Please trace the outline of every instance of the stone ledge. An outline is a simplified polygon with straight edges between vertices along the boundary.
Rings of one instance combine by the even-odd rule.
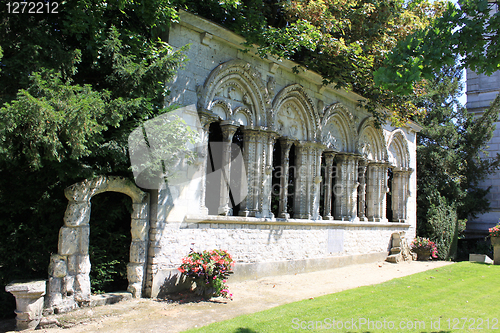
[[[258,218],[252,217],[226,216],[207,215],[186,215],[184,222],[187,223],[210,223],[233,224],[265,225],[305,226],[319,226],[342,227],[360,227],[383,228],[408,228],[412,225],[408,223],[392,222],[353,222],[346,221],[324,220],[287,219],[289,220],[281,219]]]
[[[107,293],[98,295],[92,295],[91,298],[90,306],[92,307],[105,305],[110,304],[114,304],[119,302],[123,300],[128,300],[132,299],[132,294],[128,292],[115,292],[111,293]]]

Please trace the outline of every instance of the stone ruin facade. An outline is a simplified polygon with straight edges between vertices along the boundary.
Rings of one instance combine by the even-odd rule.
[[[52,255],[49,267],[48,291],[45,301],[46,312],[64,312],[80,306],[86,306],[90,305],[91,288],[89,275],[91,267],[89,252],[90,221],[91,201],[92,197],[100,193],[109,191],[118,192],[128,195],[132,200],[133,211],[131,217],[131,229],[130,260],[127,266],[128,291],[135,297],[141,297],[144,283],[144,273],[146,268],[149,224],[149,194],[141,190],[130,180],[120,177],[106,177],[102,176],[75,184],[65,189],[65,193],[68,203],[64,218],[64,224],[59,233],[58,254]]]
[[[405,233],[407,239],[414,239],[416,221],[416,134],[421,128],[412,123],[399,128],[384,123],[378,128],[372,116],[360,106],[361,96],[323,85],[321,75],[308,71],[294,71],[297,65],[291,61],[259,58],[254,51],[242,52],[243,38],[195,15],[180,12],[180,23],[174,24],[169,31],[168,44],[178,48],[190,43],[187,55],[190,60],[169,87],[171,91],[168,103],[182,105],[183,120],[198,134],[201,142],[193,148],[197,157],[193,164],[179,163],[175,170],[183,176],[184,182],[159,183],[141,190],[132,181],[116,177],[98,177],[70,186],[65,193],[68,205],[59,237],[59,251],[51,258],[45,307],[47,312],[61,312],[90,303],[90,262],[88,253],[91,199],[94,195],[107,191],[121,192],[132,198],[130,261],[127,268],[129,291],[136,297],[157,297],[176,290],[179,284],[178,266],[191,249],[197,250],[226,249],[236,261],[234,281],[264,276],[305,272],[350,264],[385,260],[393,244],[393,234]],[[222,146],[220,156],[214,157],[216,143]],[[242,158],[242,164],[235,168],[237,158]]]

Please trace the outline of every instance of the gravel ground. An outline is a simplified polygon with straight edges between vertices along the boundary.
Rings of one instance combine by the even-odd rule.
[[[361,286],[376,284],[396,278],[401,277],[451,264],[451,262],[429,261],[394,264],[383,262],[354,265],[329,270],[291,275],[267,277],[256,280],[234,283],[228,282],[230,291],[234,294],[233,301],[219,298],[209,301],[186,301],[182,299],[174,302],[170,301],[150,299],[135,299],[111,305],[81,309],[65,314],[50,316],[45,320],[59,323],[53,327],[35,331],[51,333],[62,332],[68,333],[79,332],[118,332],[123,333],[134,332],[180,332],[190,328],[203,326],[213,322],[221,321],[235,317],[239,315],[252,313],[292,302],[337,292]]]

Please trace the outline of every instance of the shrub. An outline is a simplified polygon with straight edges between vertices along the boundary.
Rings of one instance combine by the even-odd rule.
[[[234,266],[234,262],[230,254],[223,250],[216,249],[211,251],[195,252],[192,250],[186,257],[182,259],[182,264],[178,269],[182,274],[191,279],[196,283],[195,292],[208,298],[215,296],[220,296],[231,299],[232,295],[227,288],[226,282],[229,275],[232,274],[232,266]]]

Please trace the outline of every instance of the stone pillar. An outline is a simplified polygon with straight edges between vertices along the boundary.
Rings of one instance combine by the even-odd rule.
[[[387,163],[369,163],[368,168],[367,199],[367,217],[370,221],[379,222],[387,222],[386,215],[386,205],[387,183]]]
[[[311,201],[311,211],[312,219],[317,220],[322,218],[319,211],[320,206],[321,186],[322,182],[321,171],[321,161],[322,153],[325,147],[321,145],[316,144],[310,148],[311,152],[310,156],[311,160],[312,173],[311,174],[311,189],[310,193]]]
[[[406,170],[393,168],[392,195],[392,206],[393,216],[394,222],[405,222],[407,218],[407,204],[409,188],[409,177],[411,173],[411,170]]]
[[[206,113],[200,113],[200,119],[202,127],[201,132],[202,147],[201,157],[203,160],[201,164],[201,168],[200,173],[201,177],[200,182],[201,186],[200,191],[200,213],[203,214],[208,215],[209,211],[206,205],[206,181],[207,167],[207,163],[209,163],[208,151],[209,137],[209,128],[211,123],[215,121],[214,117]]]
[[[144,284],[144,279],[146,271],[149,222],[149,205],[146,203],[134,203],[131,218],[131,234],[130,257],[129,263],[127,265],[127,278],[129,283],[127,291],[131,293],[133,297],[137,298],[141,297]],[[150,201],[148,197],[146,201]]]
[[[367,221],[366,214],[366,181],[367,161],[364,159],[360,159],[358,169],[358,180],[359,184],[358,191],[358,215],[359,219],[363,221]]]
[[[230,121],[221,121],[221,126],[223,137],[223,159],[221,171],[222,171],[222,177],[220,191],[220,204],[218,210],[219,215],[232,215],[232,210],[229,206],[230,177],[231,161],[231,145],[233,136],[237,129],[237,126]]]
[[[311,175],[312,171],[311,158],[311,143],[306,142],[302,142],[296,146],[296,170],[295,191],[294,214],[294,218],[305,219],[311,219],[311,194],[310,196],[311,188]]]
[[[358,166],[358,156],[349,154],[339,154],[337,157],[337,178],[338,180],[336,186],[340,184],[340,195],[336,201],[335,219],[346,221],[354,221],[357,216],[357,190],[358,184],[357,180]]]
[[[323,219],[328,220],[333,220],[333,217],[331,213],[332,205],[332,195],[333,187],[332,189],[333,181],[332,177],[333,173],[333,161],[335,154],[334,152],[325,152],[325,162],[326,168],[325,172],[324,191],[324,206]]]
[[[273,156],[274,143],[279,136],[276,132],[267,132],[266,139],[266,145],[265,149],[263,169],[262,179],[262,187],[260,199],[261,199],[261,217],[271,218],[275,217],[271,211],[272,185]]]
[[[289,176],[289,154],[293,141],[287,139],[283,139],[280,141],[281,147],[282,176],[280,180],[280,190],[279,213],[279,217],[287,219],[291,216],[289,214],[287,211],[288,196]]]
[[[239,213],[240,216],[255,216],[258,209],[258,203],[257,201],[260,187],[259,174],[259,161],[256,152],[258,131],[251,129],[243,129],[244,141],[244,145],[243,150],[245,165],[247,172],[248,192],[246,197],[242,204],[242,208]]]
[[[46,280],[40,281],[32,281],[20,282],[13,281],[5,287],[6,292],[12,293],[16,299],[16,330],[19,331],[29,329],[35,329],[41,321],[44,302],[43,296],[46,294]]]

